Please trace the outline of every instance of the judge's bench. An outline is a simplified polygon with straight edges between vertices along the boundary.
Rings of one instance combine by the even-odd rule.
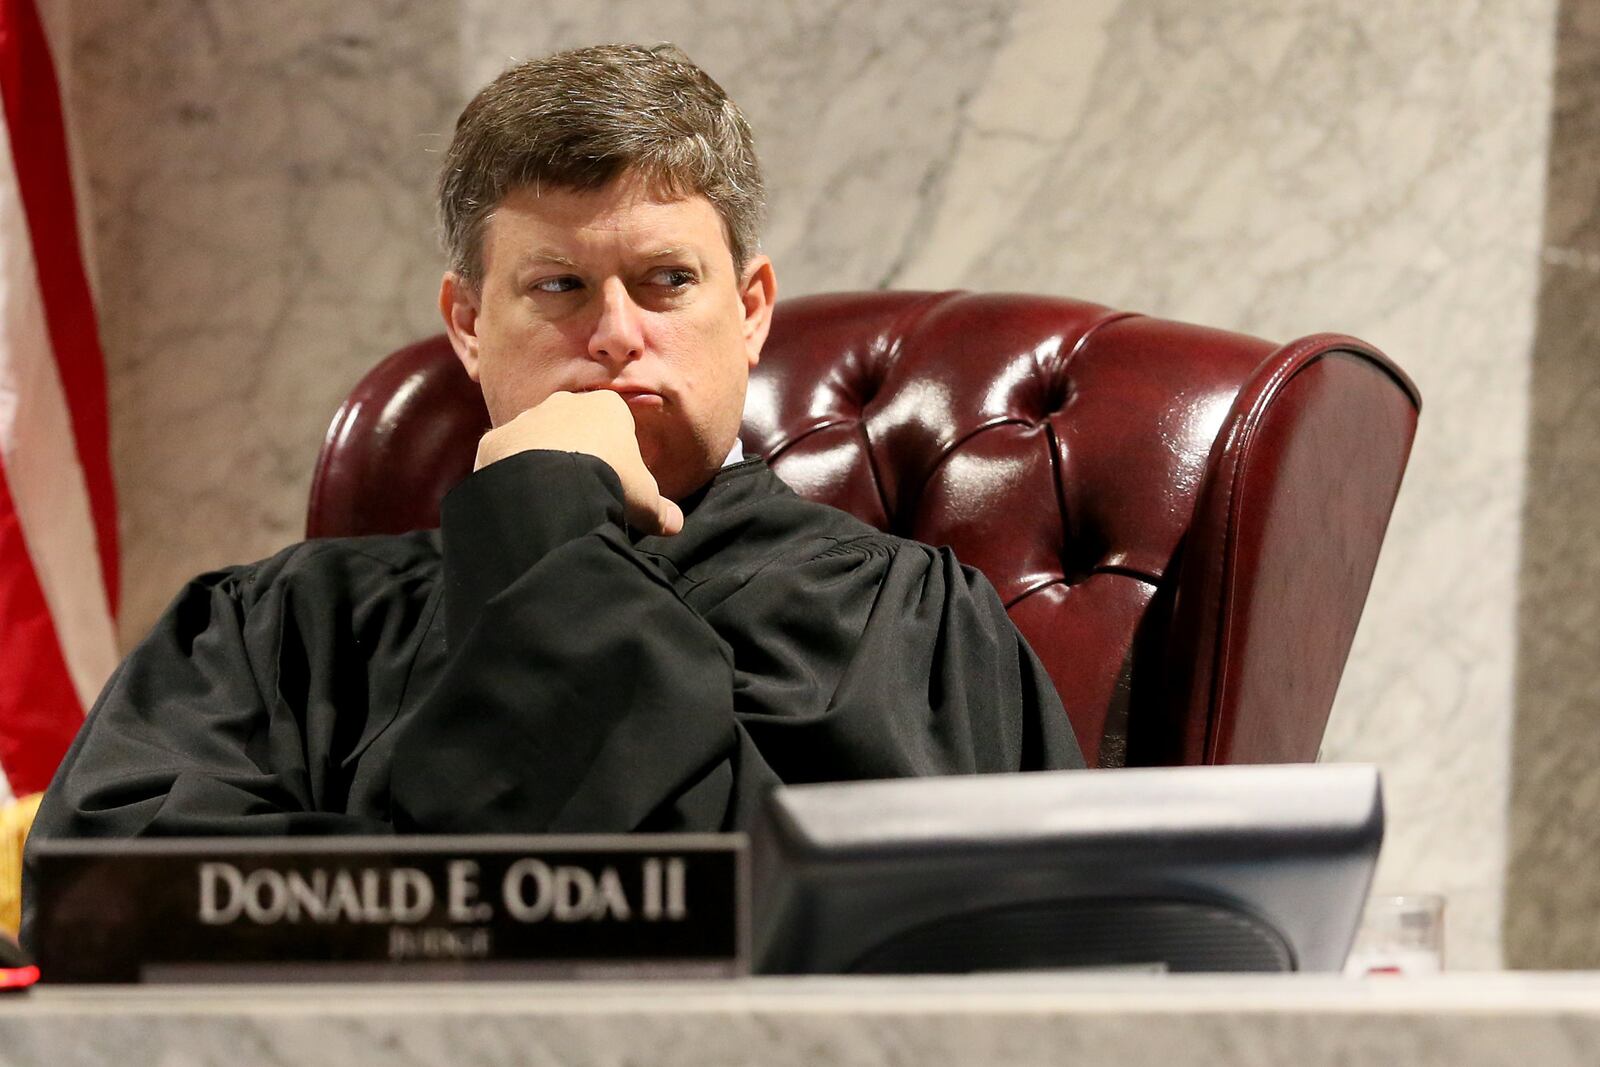
[[[761,979],[702,982],[551,984],[40,988],[26,999],[0,1000],[0,1063],[8,1067],[126,1064],[238,1067],[254,1064],[359,1067],[435,1064],[574,1067],[758,1065],[762,1067],[961,1067],[1059,1064],[1128,1067],[1485,1067],[1509,1064],[1591,1067],[1600,1048],[1600,976],[1483,973],[1420,979],[1346,980],[1331,976],[994,975],[969,977]]]

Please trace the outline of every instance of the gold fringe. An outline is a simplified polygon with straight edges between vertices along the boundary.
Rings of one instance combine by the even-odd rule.
[[[43,795],[36,793],[0,806],[0,927],[13,936],[17,934],[20,923],[23,846]]]

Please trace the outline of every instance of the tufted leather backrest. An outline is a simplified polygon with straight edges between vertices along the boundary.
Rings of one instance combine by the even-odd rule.
[[[1351,338],[1320,334],[1285,346],[1063,299],[1001,294],[870,292],[807,297],[781,302],[748,398],[743,440],[798,491],[898,534],[950,547],[989,577],[1054,680],[1091,765],[1314,760],[1415,431],[1418,402],[1415,386],[1378,352]],[[435,524],[442,493],[470,470],[476,437],[487,424],[482,404],[441,337],[399,351],[360,382],[331,426],[312,491],[310,536],[395,531]]]

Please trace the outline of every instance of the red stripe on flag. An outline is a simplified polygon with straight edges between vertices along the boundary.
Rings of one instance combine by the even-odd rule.
[[[62,113],[50,51],[33,0],[0,0],[0,90],[21,199],[28,221],[45,318],[69,412],[96,531],[102,573],[111,613],[116,616],[119,587],[115,495],[110,462],[106,380],[93,306],[82,261]]]
[[[19,524],[4,472],[0,467],[0,669],[0,762],[16,796],[44,790],[81,724],[84,716],[64,659],[54,625]]]

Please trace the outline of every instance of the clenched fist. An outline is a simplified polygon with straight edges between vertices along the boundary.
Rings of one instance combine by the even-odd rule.
[[[661,496],[655,479],[644,463],[635,435],[634,419],[626,401],[613,391],[599,390],[580,393],[558,392],[483,436],[477,451],[475,470],[517,453],[536,449],[585,453],[605,461],[620,478],[629,524],[648,533],[676,534],[683,528],[683,514],[676,503]]]

